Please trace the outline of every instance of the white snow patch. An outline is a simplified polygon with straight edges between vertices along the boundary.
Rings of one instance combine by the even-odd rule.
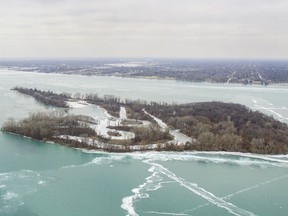
[[[68,101],[67,103],[69,107],[74,108],[80,108],[84,107],[88,105],[88,103],[84,101]]]
[[[120,107],[120,113],[119,111],[120,120],[126,120],[127,119],[127,115],[126,108],[124,107]]]

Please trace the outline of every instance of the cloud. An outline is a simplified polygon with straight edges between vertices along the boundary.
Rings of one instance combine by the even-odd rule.
[[[78,57],[119,56],[123,55],[132,56],[195,57],[261,57],[288,58],[288,50],[285,39],[288,38],[288,1],[284,0],[188,0],[46,0],[10,0],[8,1],[0,1],[0,57],[19,57],[24,56],[59,57],[80,56]]]

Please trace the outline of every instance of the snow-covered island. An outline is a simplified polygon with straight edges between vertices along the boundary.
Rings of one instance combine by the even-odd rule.
[[[9,120],[2,126],[2,131],[8,132],[33,138],[38,140],[51,141],[71,147],[93,149],[101,149],[107,151],[121,152],[126,151],[165,150],[182,151],[186,150],[223,151],[249,152],[267,154],[288,154],[288,126],[262,113],[253,111],[242,105],[229,103],[213,102],[186,104],[171,104],[141,101],[123,100],[114,96],[108,95],[100,98],[97,94],[73,95],[65,93],[58,94],[48,91],[15,87],[14,90],[20,93],[30,95],[40,102],[50,106],[60,107],[53,113],[36,113],[21,121]],[[71,109],[75,110],[91,106],[101,111],[101,115],[83,113],[75,115],[70,114]]]

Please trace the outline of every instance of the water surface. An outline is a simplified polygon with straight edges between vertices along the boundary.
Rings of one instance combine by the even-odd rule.
[[[288,210],[288,155],[270,156],[234,153],[184,152],[180,153],[158,152],[117,154],[101,152],[89,152],[71,149],[55,144],[49,144],[0,132],[0,216],[19,216],[56,216],[127,215],[211,215],[215,216],[236,215],[287,216]],[[265,86],[246,86],[230,84],[218,84],[179,82],[170,80],[157,80],[108,77],[91,77],[74,75],[46,74],[15,72],[0,69],[0,125],[9,117],[20,119],[35,111],[53,110],[41,104],[29,97],[9,90],[14,86],[35,87],[45,90],[50,90],[58,92],[111,94],[124,98],[183,103],[185,102],[214,101],[236,102],[240,103],[274,116],[282,121],[287,123],[288,113],[288,101],[286,97],[288,93],[288,87],[284,85]],[[86,113],[92,115],[101,115],[101,110],[89,106],[72,111],[76,113]]]

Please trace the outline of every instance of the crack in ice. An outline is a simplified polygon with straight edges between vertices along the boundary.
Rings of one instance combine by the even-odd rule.
[[[189,190],[195,194],[200,196],[208,201],[213,204],[218,206],[218,207],[226,209],[228,212],[233,214],[237,216],[256,216],[253,213],[246,210],[240,208],[233,204],[226,201],[222,198],[216,196],[212,193],[208,191],[207,191],[203,188],[199,187],[197,184],[185,181],[184,179],[177,177],[174,173],[170,171],[166,168],[161,165],[151,161],[148,160],[144,161],[144,162],[149,164],[153,166],[158,169],[159,172],[171,179],[177,182],[182,186]]]
[[[266,181],[253,186],[248,187],[231,194],[224,197],[222,197],[222,199],[227,200],[228,200],[233,197],[240,194],[257,188],[271,183],[288,177],[288,175],[283,175],[285,176],[282,176]],[[200,205],[194,208],[189,210],[190,211],[184,211],[183,213],[191,212],[197,210],[201,208],[209,205],[211,203],[207,203]]]

